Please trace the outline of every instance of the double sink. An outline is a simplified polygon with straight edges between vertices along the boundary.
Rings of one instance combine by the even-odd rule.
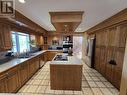
[[[53,61],[68,61],[68,59],[67,55],[63,54],[59,54],[57,55],[56,55]]]

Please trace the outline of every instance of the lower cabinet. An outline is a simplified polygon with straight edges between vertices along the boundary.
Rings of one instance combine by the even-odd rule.
[[[52,61],[52,60],[55,56],[57,53],[62,53],[62,51],[48,51],[47,54],[47,61]]]
[[[6,93],[7,92],[7,88],[6,81],[7,77],[5,75],[1,75],[0,78],[0,93]]]
[[[22,63],[19,70],[19,77],[20,85],[23,85],[25,82],[26,84],[26,82],[28,79],[28,61],[27,61],[23,63]]]
[[[46,52],[41,55],[39,55],[28,60],[12,68],[11,68],[8,70],[1,73],[0,74],[0,93],[16,93],[29,79],[30,78],[33,76],[40,67],[40,59],[44,61],[45,62],[48,60],[46,59],[50,57],[49,56],[47,52]],[[54,52],[50,54],[51,57],[49,58],[52,60],[51,58],[53,58],[57,52]]]
[[[44,65],[46,61],[45,62],[44,55],[45,54],[41,54],[40,57],[39,61],[40,59],[39,68],[40,68]]]
[[[39,68],[39,57],[34,57],[36,58],[32,58],[29,62],[29,79]]]
[[[6,78],[7,90],[8,93],[17,92],[18,88],[19,90],[20,85],[19,81],[18,68],[19,70],[18,65],[17,67],[13,67],[15,68],[9,70],[9,71],[6,72],[7,80]]]

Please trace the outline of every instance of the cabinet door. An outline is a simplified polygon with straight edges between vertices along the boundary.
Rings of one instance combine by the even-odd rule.
[[[119,42],[118,47],[125,47],[126,43],[127,35],[127,24],[123,24],[125,25],[120,25],[119,36]]]
[[[0,30],[1,34],[0,32],[1,39],[0,37],[1,43],[0,41],[1,46],[0,46],[2,49],[3,50],[7,50],[12,48],[11,35],[10,26],[5,24],[0,24],[1,32]]]
[[[6,93],[7,91],[6,79],[7,79],[5,75],[4,76],[0,76],[0,93]]]
[[[100,48],[96,47],[95,50],[95,65],[94,65],[96,70],[100,71]]]
[[[21,64],[19,74],[20,72],[20,84],[23,85],[28,79],[28,64],[29,63],[25,62]]]
[[[40,65],[39,60],[39,56],[35,57],[35,61],[34,59],[35,63],[34,66],[35,64],[35,71],[33,72],[36,72],[39,68],[39,63]]]
[[[100,71],[103,76],[105,76],[106,70],[106,56],[107,48],[105,47],[101,47],[100,52],[100,57],[99,55],[100,59]]]
[[[116,48],[115,53],[115,58],[114,59],[116,63],[116,65],[113,65],[113,82],[114,86],[118,88],[119,90],[120,88],[121,78],[122,74],[123,62],[124,58],[124,54],[125,50],[124,49],[126,48]]]
[[[31,77],[34,73],[35,69],[34,62],[35,64],[34,59],[34,58],[30,60],[29,63],[29,77]]]
[[[114,59],[114,48],[112,47],[108,47],[107,50],[107,56],[106,60],[107,58],[106,63],[106,77],[111,83],[113,79],[112,65],[108,63],[110,62],[108,61],[110,61]]]
[[[7,72],[7,85],[8,93],[13,93],[18,91],[16,90],[18,90],[20,86],[19,81],[19,80],[18,76],[19,78],[18,73],[18,67],[16,67],[8,71]]]
[[[4,28],[3,36],[4,35],[3,39],[4,41],[4,45],[5,49],[11,49],[12,45],[12,41],[11,43],[12,39],[11,41],[11,35],[10,26],[6,25],[5,24],[3,28]]]
[[[40,68],[45,64],[44,55],[43,53],[41,56],[40,54]]]
[[[48,58],[47,56],[48,60],[48,61],[52,61],[55,56],[57,53],[58,52],[52,51],[50,52],[48,52]]]

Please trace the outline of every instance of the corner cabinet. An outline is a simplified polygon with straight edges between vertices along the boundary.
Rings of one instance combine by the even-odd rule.
[[[10,25],[5,24],[1,23],[0,24],[0,51],[3,51],[8,50],[12,48],[12,44],[11,33],[11,29]]]

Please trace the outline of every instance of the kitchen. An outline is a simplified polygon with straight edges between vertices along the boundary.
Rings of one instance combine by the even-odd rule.
[[[17,94],[25,95],[29,94],[44,95],[105,95],[127,95],[126,74],[126,65],[126,49],[127,27],[127,15],[126,0],[120,1],[123,3],[119,3],[119,1],[105,1],[107,4],[104,9],[100,9],[100,6],[104,4],[103,1],[98,4],[87,1],[86,7],[84,7],[84,1],[79,1],[79,5],[76,0],[72,4],[72,0],[68,2],[45,1],[25,0],[12,0],[8,1],[4,0],[0,1],[1,5],[0,20],[0,94],[5,93],[9,95]],[[109,5],[110,11],[105,14],[104,18],[100,15],[103,13],[102,10],[107,9]],[[62,6],[68,4],[72,5],[70,6],[67,5],[67,10],[64,6],[61,10],[59,4]],[[89,9],[95,9],[101,10],[93,12]],[[87,6],[87,4],[94,4],[94,7]],[[50,3],[54,4],[55,10]],[[73,4],[77,4],[80,6],[73,6]],[[42,12],[40,11],[40,7],[42,8]],[[95,19],[93,17],[93,20],[91,16],[95,16]],[[112,9],[114,4],[114,10]],[[98,21],[98,23],[94,23]],[[94,13],[97,12],[98,14]],[[34,6],[34,8],[31,7]]]

